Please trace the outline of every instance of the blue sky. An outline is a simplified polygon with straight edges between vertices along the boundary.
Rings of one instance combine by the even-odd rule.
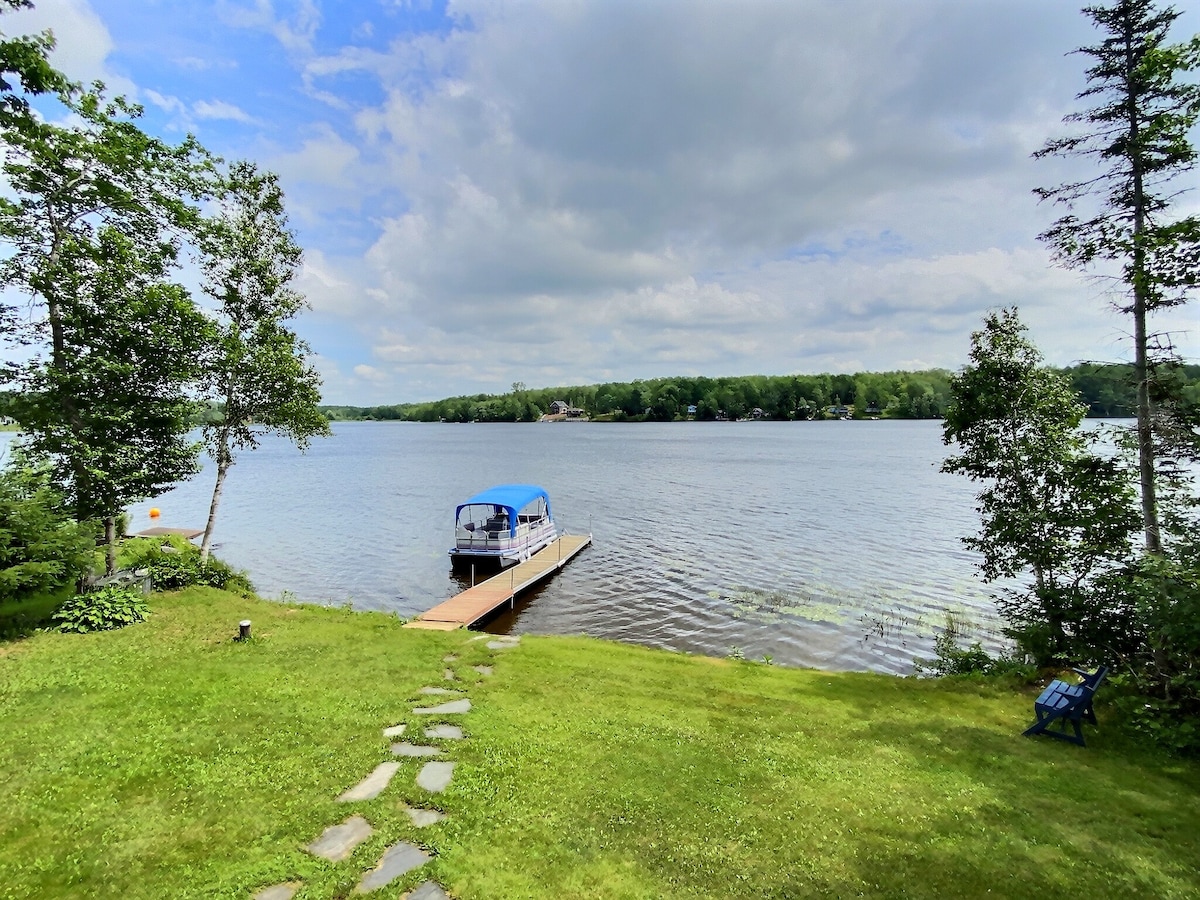
[[[248,158],[280,174],[306,262],[299,282],[312,307],[298,324],[324,377],[326,402],[376,404],[508,390],[514,380],[537,386],[690,374],[713,375],[958,367],[986,309],[1016,303],[1050,362],[1128,358],[1125,321],[1109,310],[1104,283],[1053,268],[1036,236],[1054,217],[1030,192],[1080,171],[1069,163],[1029,158],[1075,106],[1085,60],[1066,52],[1094,38],[1075,3],[1052,0],[724,0],[464,2],[272,0],[36,0],[37,9],[0,19],[7,34],[52,28],[59,40],[56,64],[77,80],[99,79],[146,106],[146,129],[176,140],[188,132],[226,159]],[[1194,309],[1160,321],[1188,356],[1195,356]],[[1177,40],[1200,30],[1200,16],[1188,12],[1176,27]]]

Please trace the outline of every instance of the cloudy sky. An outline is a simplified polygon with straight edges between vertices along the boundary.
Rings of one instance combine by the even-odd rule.
[[[226,159],[248,158],[280,174],[306,261],[300,283],[312,306],[299,325],[324,375],[326,402],[366,404],[414,401],[472,392],[677,375],[783,374],[960,366],[985,309],[1016,303],[1050,362],[1128,358],[1126,323],[1109,309],[1103,283],[1054,268],[1035,236],[1055,217],[1030,191],[1070,176],[1069,164],[1029,158],[1075,107],[1085,61],[1066,52],[1095,38],[1077,3],[1057,0],[450,0],[35,0],[38,9],[0,20],[9,35],[51,27],[59,40],[56,63],[76,80],[100,79],[146,106],[145,128],[174,140],[189,132]],[[1167,322],[1186,354],[1196,356],[1195,310]],[[1200,14],[1188,13],[1177,23],[1176,40],[1200,30]]]

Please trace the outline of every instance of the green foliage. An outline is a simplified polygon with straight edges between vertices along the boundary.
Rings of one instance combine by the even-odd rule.
[[[61,632],[85,633],[112,630],[144,621],[148,614],[148,607],[140,588],[110,585],[95,591],[77,594],[61,605],[53,618]]]
[[[161,492],[196,471],[197,446],[188,438],[192,408],[184,387],[197,371],[196,361],[205,344],[206,323],[182,287],[162,282],[163,260],[145,256],[116,228],[105,228],[87,245],[70,237],[59,246],[59,260],[71,273],[60,275],[59,284],[71,297],[57,309],[61,353],[53,363],[29,370],[23,380],[24,391],[14,400],[14,412],[29,435],[29,452],[52,463],[56,482],[65,486],[80,519],[114,516],[127,504]]]
[[[900,418],[940,418],[949,396],[949,373],[939,369],[923,372],[860,373],[856,375],[811,375],[721,377],[678,377],[621,383],[529,389],[505,395],[478,394],[424,403],[371,407],[327,406],[320,409],[332,420],[393,420],[435,422],[499,422],[532,421],[555,400],[564,400],[584,409],[592,419],[615,421],[676,421],[686,417],[687,406],[697,406],[696,420],[736,419],[750,416],[759,408],[766,419],[787,421],[823,418],[825,408],[835,403],[854,404],[855,414]]]
[[[1110,578],[1106,584],[1107,590],[1129,609],[1141,638],[1134,650],[1123,658],[1129,674],[1125,681],[1133,698],[1125,705],[1133,727],[1173,750],[1200,755],[1200,562],[1194,545],[1184,544],[1169,554],[1144,556]]]
[[[1029,585],[1004,591],[997,600],[1007,632],[1040,666],[1063,660],[1091,661],[1108,646],[1128,643],[1131,624],[1121,605],[1103,605],[1104,595],[1092,589],[1096,579],[1125,563],[1137,523],[1129,474],[1114,460],[1094,455],[1078,427],[1086,409],[1063,376],[1045,367],[1035,346],[1029,341],[1015,309],[988,314],[983,329],[972,334],[970,362],[951,382],[952,399],[944,423],[944,440],[960,451],[946,459],[942,469],[984,483],[978,497],[982,522],[980,533],[962,540],[981,555],[980,570],[985,581],[1031,574]]]
[[[52,488],[44,472],[25,468],[11,467],[0,473],[0,603],[25,601],[40,595],[55,592],[75,582],[90,568],[95,541],[95,527],[77,523],[71,518],[61,495]]]
[[[934,636],[934,659],[919,659],[914,662],[914,674],[935,677],[960,676],[983,676],[1003,679],[1019,688],[1034,684],[1038,671],[1036,667],[1013,655],[1004,654],[994,657],[987,653],[979,640],[972,641],[964,647],[963,642],[969,639],[970,623],[953,613],[946,612],[944,628]]]
[[[104,519],[108,539],[110,572],[115,554],[115,518],[125,504],[161,491],[194,472],[197,449],[185,438],[193,406],[185,393],[207,332],[185,289],[166,278],[176,265],[182,237],[196,224],[196,199],[205,193],[206,156],[192,138],[174,147],[146,134],[136,125],[142,109],[120,97],[109,101],[99,85],[89,91],[71,90],[61,94],[65,124],[0,117],[7,191],[0,201],[0,237],[10,248],[0,265],[0,284],[33,303],[30,313],[14,317],[11,301],[0,301],[4,343],[22,345],[27,363],[10,365],[4,375],[19,388],[14,413],[28,437],[28,450],[53,464],[56,479],[81,519]]]
[[[193,585],[206,585],[244,594],[252,593],[253,588],[245,573],[234,570],[227,564],[211,556],[206,560],[202,560],[200,550],[188,541],[176,536],[170,536],[166,539],[154,538],[136,538],[126,541],[122,549],[120,560],[124,568],[149,570],[154,590],[177,590]]]
[[[45,32],[37,35],[27,35],[11,38],[0,35],[0,127],[34,127],[34,120],[30,113],[28,96],[68,91],[71,86],[66,77],[49,64],[48,55],[55,45],[52,33]],[[30,0],[2,0],[0,12],[32,7]]]
[[[722,412],[726,418],[736,418],[759,406],[767,419],[800,421],[824,417],[824,410],[835,402],[852,403],[855,417],[906,418],[942,418],[950,398],[950,373],[940,369],[918,372],[858,373],[852,376],[814,375],[673,378],[623,383],[527,389],[508,395],[479,394],[420,403],[368,407],[322,406],[319,410],[332,421],[376,420],[383,421],[513,422],[534,420],[556,400],[566,400],[584,408],[593,420],[628,421],[680,419],[691,404],[697,406],[696,420],[712,421]],[[1066,377],[1088,407],[1088,415],[1107,417],[1133,416],[1137,410],[1136,386],[1131,365],[1084,363],[1056,371]],[[1192,390],[1200,401],[1200,366],[1188,365],[1176,369],[1182,391]]]
[[[964,624],[956,617],[948,612],[945,618],[945,627],[935,636],[934,647],[935,658],[931,660],[917,660],[913,666],[918,674],[927,674],[937,677],[977,674],[986,674],[991,670],[992,659],[982,646],[981,642],[976,640],[966,648],[959,647],[966,630]]]

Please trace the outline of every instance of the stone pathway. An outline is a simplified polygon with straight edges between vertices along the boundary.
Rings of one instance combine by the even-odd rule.
[[[387,847],[373,869],[363,873],[355,893],[368,893],[385,886],[429,862],[433,856],[418,845],[402,841]],[[321,835],[304,848],[311,854],[336,863],[350,858],[356,849],[375,832],[372,826],[363,816],[355,814],[339,824],[326,828]],[[373,800],[386,790],[403,764],[399,759],[381,763],[359,783],[336,798],[338,802],[347,803]],[[431,707],[412,707],[412,715],[462,715],[472,710],[471,700],[463,695],[465,690],[426,685],[418,693],[425,696],[445,696],[455,698]],[[444,792],[451,783],[456,763],[449,760],[433,760],[424,763],[415,777],[415,786],[431,794]],[[437,825],[448,817],[444,812],[432,808],[412,807],[402,801],[399,805],[416,829]],[[402,758],[425,758],[444,755],[444,748],[401,741],[390,744],[391,753]],[[422,727],[426,739],[457,741],[465,740],[464,729],[459,725],[443,722]],[[290,881],[260,889],[253,900],[291,900],[303,882]],[[405,900],[451,900],[436,881],[427,880],[405,895]],[[482,635],[473,636],[469,641],[487,640],[487,649],[494,651],[511,649],[519,645],[521,637]],[[401,722],[382,729],[383,738],[400,738],[406,731],[408,722]],[[493,665],[478,664],[471,667],[480,677],[493,675]],[[458,681],[454,669],[447,667],[443,671],[444,681]],[[459,661],[458,654],[450,653],[442,657],[445,664]]]

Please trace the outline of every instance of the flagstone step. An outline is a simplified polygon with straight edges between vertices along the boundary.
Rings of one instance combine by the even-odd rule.
[[[356,889],[359,893],[367,893],[386,885],[410,871],[423,865],[431,859],[430,855],[415,845],[403,841],[386,849],[375,869],[365,874]]]
[[[357,785],[349,789],[337,798],[337,802],[352,802],[373,799],[379,795],[388,785],[400,766],[399,762],[392,761],[379,764],[366,778]]]
[[[446,814],[440,811],[435,809],[412,807],[402,804],[402,808],[409,817],[414,827],[422,828],[436,824],[442,821],[446,818]]]
[[[438,756],[442,754],[442,750],[436,747],[431,746],[417,745],[407,742],[401,742],[391,745],[391,752],[396,755],[407,757],[423,757]],[[392,763],[391,765],[399,765],[399,763]]]
[[[456,714],[469,712],[471,708],[471,703],[469,699],[465,698],[448,702],[432,707],[418,707],[413,709],[414,714],[433,714],[437,715],[446,714]]]
[[[445,892],[436,882],[430,881],[426,881],[405,896],[404,900],[450,900],[449,896]]]
[[[354,815],[341,824],[326,828],[320,837],[308,845],[305,849],[312,854],[334,862],[339,862],[349,857],[357,846],[369,838],[373,832],[373,828],[362,816]]]
[[[288,882],[275,885],[265,888],[254,894],[252,900],[291,900],[302,883],[300,882]]]
[[[439,793],[445,790],[450,784],[456,763],[443,761],[432,761],[425,764],[416,777],[417,786],[431,793]]]

